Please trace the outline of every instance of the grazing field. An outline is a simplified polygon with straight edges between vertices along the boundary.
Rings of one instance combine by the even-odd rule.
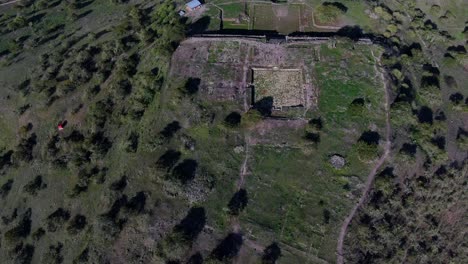
[[[221,5],[221,6],[223,10],[223,17],[226,18],[236,18],[242,14],[245,13],[247,13],[247,9],[248,5],[245,3],[230,3],[232,4],[227,4]]]
[[[273,97],[273,106],[276,108],[280,108],[286,106],[300,106],[304,105],[304,96],[302,71],[298,69],[286,69],[264,68],[253,68],[253,77],[255,89],[255,96],[254,100],[258,101],[264,98]]]

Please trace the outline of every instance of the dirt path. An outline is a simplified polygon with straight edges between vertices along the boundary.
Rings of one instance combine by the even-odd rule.
[[[391,129],[389,111],[389,88],[387,83],[384,77],[382,70],[377,67],[377,63],[380,64],[380,59],[376,57],[372,51],[371,52],[376,62],[374,66],[376,73],[379,73],[384,85],[385,102],[384,104],[386,119],[386,136],[385,134],[386,142],[384,148],[384,152],[372,169],[368,175],[366,182],[365,187],[359,200],[352,209],[348,215],[345,219],[341,227],[340,232],[337,243],[337,264],[344,264],[343,251],[343,247],[344,241],[348,228],[356,213],[364,203],[372,187],[376,174],[379,169],[385,162],[389,154],[391,146],[391,142],[390,137]]]
[[[239,190],[244,186],[245,182],[245,177],[248,173],[247,164],[249,157],[249,149],[250,151],[249,142],[249,138],[247,134],[245,137],[245,145],[244,149],[245,155],[244,160],[241,166],[238,183],[237,186],[237,190]]]
[[[21,0],[16,0],[12,1],[3,3],[0,3],[0,6],[4,6],[16,3],[20,1]]]

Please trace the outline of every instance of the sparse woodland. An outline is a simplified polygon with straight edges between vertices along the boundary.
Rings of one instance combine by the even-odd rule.
[[[63,0],[23,0],[10,9],[0,10],[0,259],[6,263],[230,263],[241,255],[250,234],[233,230],[238,220],[249,213],[249,204],[261,198],[244,186],[234,189],[244,157],[248,157],[243,130],[272,115],[272,100],[267,98],[256,103],[246,114],[237,106],[200,100],[200,78],[170,79],[171,56],[189,31],[191,21],[177,15],[179,1]],[[467,51],[468,21],[461,28],[449,27],[463,19],[451,4],[429,5],[414,1],[362,1],[375,28],[369,33],[384,52],[380,62],[391,88],[391,151],[384,167],[379,171],[366,202],[352,221],[345,239],[345,263],[467,263],[466,218],[468,206],[466,202],[468,131]],[[370,163],[381,154],[382,133],[369,126],[351,145],[359,160]],[[319,116],[312,116],[297,140],[313,150],[326,143],[326,122]],[[317,20],[323,25],[354,12],[351,1],[326,2],[318,7]],[[288,247],[275,237],[253,253],[255,263],[280,263]],[[347,212],[336,210],[322,199],[306,204],[298,193],[296,204],[301,207],[316,207],[323,226],[338,222]],[[367,98],[359,97],[343,107],[343,113],[357,119],[367,111]],[[358,190],[352,178],[341,184],[341,178],[336,178],[353,200]],[[340,30],[340,37],[362,35],[361,27],[347,28]],[[468,10],[467,4],[459,0],[462,10]]]

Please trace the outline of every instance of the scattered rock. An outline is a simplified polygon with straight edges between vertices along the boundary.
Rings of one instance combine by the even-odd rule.
[[[339,169],[343,168],[346,163],[345,159],[340,155],[336,154],[335,154],[330,157],[330,162],[333,167],[337,169]]]
[[[234,148],[234,152],[237,154],[243,153],[244,151],[244,146],[237,146]]]

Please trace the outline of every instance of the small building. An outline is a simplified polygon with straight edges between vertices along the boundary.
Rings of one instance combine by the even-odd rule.
[[[197,0],[192,0],[192,1],[186,4],[186,10],[189,12],[199,8],[202,6],[201,2]]]
[[[181,10],[180,10],[178,14],[182,17],[185,15],[185,11]]]

